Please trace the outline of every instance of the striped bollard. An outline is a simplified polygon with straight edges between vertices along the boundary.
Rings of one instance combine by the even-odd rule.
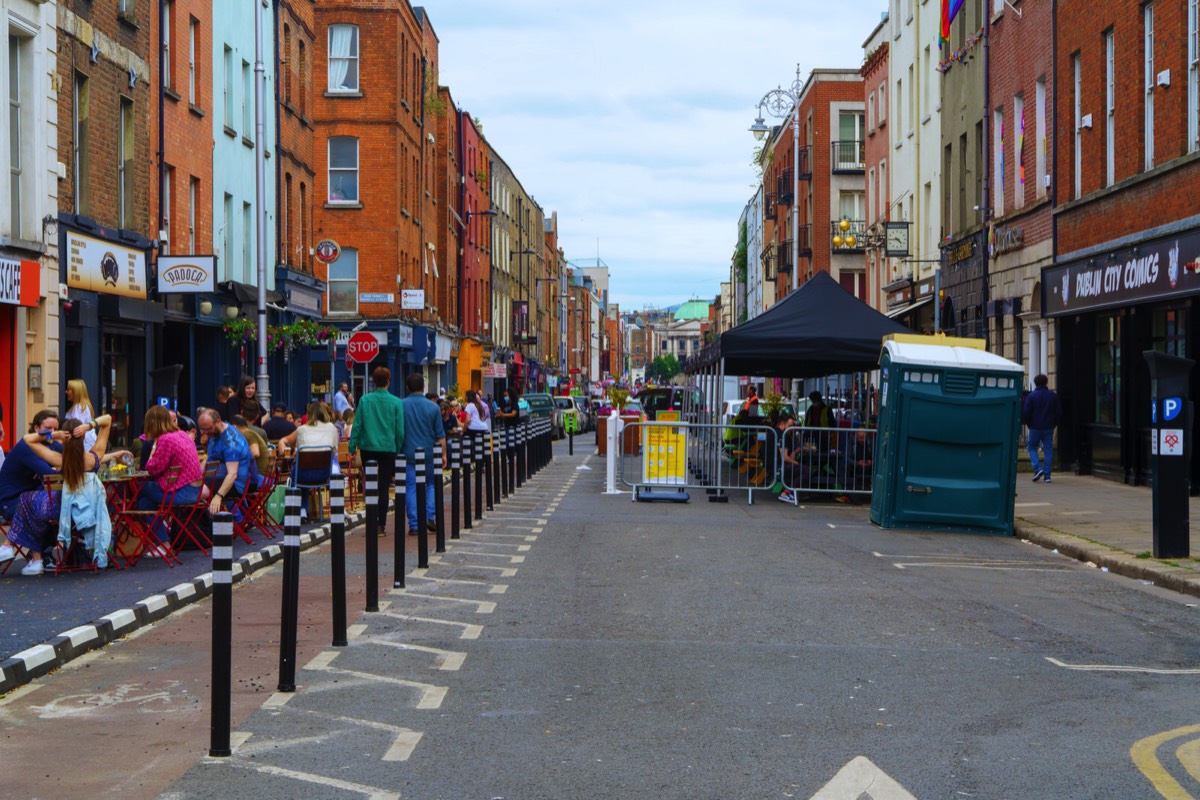
[[[278,691],[283,692],[295,692],[297,628],[299,583],[300,519],[300,490],[295,487],[287,487],[285,501],[283,557],[283,586],[281,608],[280,653]]]
[[[493,430],[494,435],[498,438],[499,446],[498,477],[500,488],[500,497],[507,498],[510,493],[510,489],[508,479],[508,460],[509,452],[507,432],[507,428],[496,426]]]
[[[406,557],[405,553],[406,503],[406,456],[401,452],[395,456],[395,480],[396,490],[394,500],[393,528],[394,540],[394,575],[393,588],[404,588],[405,584]]]
[[[232,608],[232,545],[233,529],[232,514],[221,512],[214,516],[212,543],[212,644],[210,743],[209,757],[231,757]]]
[[[426,458],[424,449],[416,449],[414,458],[416,517],[416,532],[418,544],[418,568],[427,569],[429,565],[429,558],[426,501],[427,494],[426,479]]]
[[[460,539],[461,502],[460,489],[461,452],[462,436],[456,436],[450,440],[451,464],[451,539]]]
[[[517,478],[516,485],[518,489],[522,487],[526,481],[527,477],[528,455],[526,445],[526,424],[523,422],[519,422],[514,433],[517,441]]]
[[[433,489],[435,501],[435,526],[436,532],[435,547],[436,553],[446,553],[446,532],[444,508],[443,467],[443,450],[441,444],[435,443],[433,452],[434,466],[434,484]]]
[[[490,511],[494,510],[495,499],[493,488],[493,479],[494,475],[493,466],[493,452],[490,436],[486,435],[480,437],[483,442],[483,451],[484,459],[483,461],[484,473],[486,510]]]
[[[505,426],[503,430],[507,445],[508,461],[506,468],[507,480],[507,488],[506,493],[511,496],[516,492],[516,434],[515,427],[509,426]]]
[[[475,463],[475,484],[474,491],[475,515],[477,519],[483,519],[483,482],[484,478],[483,455],[483,437],[477,436],[474,441],[472,456]]]
[[[464,530],[471,530],[473,517],[472,510],[472,470],[474,439],[475,435],[467,435],[462,442],[463,506]]]
[[[330,493],[331,543],[331,578],[332,588],[333,646],[340,647],[348,645],[347,629],[345,539],[345,477],[341,474],[332,476]]]
[[[378,463],[372,460],[365,464],[366,564],[365,612],[379,612],[378,599],[378,538],[379,522],[377,518],[378,504]]]
[[[500,471],[501,460],[500,455],[499,438],[489,431],[484,435],[489,443],[490,479],[492,502],[489,506],[494,505],[498,506],[501,500]]]

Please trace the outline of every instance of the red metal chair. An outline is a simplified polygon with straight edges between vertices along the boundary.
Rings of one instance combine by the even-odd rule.
[[[171,528],[176,521],[173,506],[174,492],[167,492],[157,510],[137,510],[135,502],[128,502],[124,508],[115,512],[113,516],[113,545],[109,553],[114,563],[128,567],[133,566],[146,554],[161,558],[171,567],[182,562],[175,553],[172,545]],[[174,482],[182,469],[176,466],[168,469],[164,477],[165,482]],[[167,541],[160,540],[154,531],[160,527],[168,532]],[[137,540],[131,546],[128,540],[129,536]]]
[[[64,545],[56,540],[53,550],[53,573],[57,575],[65,572],[88,571],[95,572],[99,569],[83,538],[72,528],[68,542]],[[44,491],[48,493],[57,492],[61,495],[64,480],[60,474],[43,476]],[[59,517],[46,520],[57,531],[59,525]]]
[[[189,542],[206,555],[210,553],[211,539],[205,531],[205,523],[208,518],[208,506],[211,495],[202,490],[194,504],[172,504],[170,508],[176,531],[172,539],[172,547],[176,552]],[[217,484],[217,473],[218,463],[204,464],[203,486],[211,492]]]
[[[257,527],[268,538],[275,538],[276,533],[282,535],[283,529],[279,522],[272,517],[267,508],[270,497],[279,480],[278,467],[278,459],[272,454],[266,474],[261,476],[258,488],[252,492],[248,492],[243,501],[246,519],[248,523]]]
[[[9,544],[14,548],[14,558],[0,562],[0,575],[4,575],[17,558],[21,558],[27,561],[29,560],[29,554],[26,549],[10,541]],[[7,541],[8,531],[8,522],[0,517],[0,533]]]

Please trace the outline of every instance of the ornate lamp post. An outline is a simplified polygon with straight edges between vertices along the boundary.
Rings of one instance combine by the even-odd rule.
[[[798,201],[799,197],[799,101],[804,86],[800,68],[797,64],[795,80],[789,89],[778,87],[766,93],[759,102],[758,107],[760,115],[749,129],[758,141],[762,141],[770,131],[762,116],[764,107],[771,116],[781,120],[791,117],[791,130],[793,141],[793,186],[791,219],[792,217],[792,243],[791,248],[792,262],[791,291],[798,289],[799,219]]]

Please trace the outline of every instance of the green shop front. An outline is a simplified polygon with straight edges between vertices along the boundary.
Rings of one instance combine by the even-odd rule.
[[[1130,484],[1150,483],[1150,378],[1143,352],[1150,350],[1195,359],[1200,350],[1200,337],[1195,318],[1196,299],[1200,294],[1200,228],[1147,240],[1066,260],[1042,271],[1042,316],[1056,319],[1058,340],[1056,385],[1063,404],[1064,418],[1058,430],[1056,457],[1062,467]],[[1200,471],[1193,455],[1192,484],[1200,487]],[[1192,394],[1197,397],[1197,373],[1192,374]]]

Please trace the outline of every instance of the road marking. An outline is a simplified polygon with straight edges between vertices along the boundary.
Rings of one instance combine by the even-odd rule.
[[[410,597],[459,603],[476,605],[477,609],[476,613],[483,614],[489,614],[493,613],[496,607],[496,603],[488,601],[481,601],[459,598],[407,592],[407,589],[393,589],[389,593],[393,595],[404,595]]]
[[[332,663],[339,655],[339,651],[324,651],[318,654],[306,664],[302,667],[303,669],[322,670],[328,669]]]
[[[426,653],[435,656],[436,668],[442,671],[456,671],[460,669],[466,658],[466,653],[407,643],[380,639],[372,639],[369,643],[392,647],[399,649]]]
[[[1031,507],[1042,507],[1054,505],[1050,502],[1025,502],[1023,503],[1014,503],[1014,508]]]
[[[864,756],[857,756],[842,768],[828,783],[812,796],[811,800],[845,800],[850,797],[859,800],[865,795],[872,800],[917,800],[913,795]]]
[[[383,761],[393,762],[398,761],[407,761],[423,736],[422,732],[408,731],[397,735],[393,743],[382,757]]]
[[[1074,665],[1063,662],[1051,657],[1046,657],[1047,660],[1056,666],[1070,670],[1096,672],[1125,672],[1167,675],[1195,675],[1200,674],[1200,668],[1174,669],[1113,665]]]
[[[367,628],[367,624],[356,624],[348,626],[347,630],[347,638],[352,639],[357,638],[365,632]]]
[[[1200,781],[1200,739],[1195,739],[1181,745],[1176,751],[1176,756],[1192,778],[1196,780]]]
[[[499,584],[490,584],[486,581],[458,579],[440,578],[430,577],[427,575],[414,575],[410,574],[408,578],[424,580],[439,584],[453,584],[475,586],[489,586],[489,594],[497,586],[503,586]]]
[[[247,769],[270,775],[283,777],[361,794],[372,800],[399,800],[401,794],[366,785],[264,764],[238,761],[231,761],[227,759],[211,759],[215,763],[220,763],[239,768]]]
[[[344,669],[328,666],[320,666],[314,667],[311,663],[303,668],[307,670],[330,672],[358,677],[371,682],[392,684],[418,690],[422,695],[416,706],[417,709],[436,709],[440,707],[449,688],[421,682],[383,676],[355,670]]]
[[[1064,571],[1068,568],[1064,565],[1047,564],[1043,565],[1032,564],[1029,566],[1004,566],[1002,562],[991,564],[945,563],[930,562],[904,563],[897,562],[892,565],[900,570],[913,567],[946,568],[986,570],[1007,571]]]
[[[456,621],[402,614],[395,612],[387,612],[382,615],[402,620],[422,622],[459,627],[463,628],[463,632],[460,635],[460,639],[478,639],[482,632],[483,626],[475,624],[467,623]]]
[[[1060,512],[1061,515],[1066,516],[1074,516],[1095,515],[1101,513],[1101,512],[1093,510],[1087,510],[1083,511],[1066,511]]]
[[[1166,742],[1189,735],[1200,733],[1200,725],[1193,725],[1168,731],[1145,738],[1134,743],[1130,750],[1130,755],[1135,765],[1152,784],[1165,800],[1194,800],[1193,796],[1184,789],[1169,773],[1159,760],[1156,754],[1157,749]]]
[[[508,559],[510,564],[519,564],[525,561],[525,556],[516,556],[499,553],[494,553],[482,552],[477,550],[463,549],[459,551],[464,555],[478,557],[487,557]],[[459,564],[453,564],[453,566],[464,566]]]
[[[287,704],[290,699],[295,696],[295,692],[274,692],[263,704],[263,708],[277,709],[282,707]]]

